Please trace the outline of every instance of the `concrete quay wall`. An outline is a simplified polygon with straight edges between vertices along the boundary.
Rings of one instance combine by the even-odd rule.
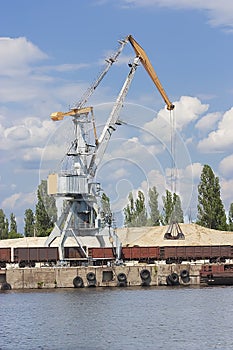
[[[179,285],[200,285],[200,276],[199,274],[201,265],[187,264],[173,264],[169,265],[163,264],[148,265],[144,264],[137,264],[139,265],[117,266],[108,267],[106,266],[93,267],[95,266],[81,267],[51,267],[29,268],[10,268],[5,270],[5,276],[2,270],[2,275],[0,281],[0,286],[4,283],[8,283],[12,289],[64,288],[74,288],[74,280],[78,275],[78,280],[83,282],[83,287],[91,287],[89,286],[104,287],[131,286],[149,285],[152,286],[167,285],[167,277],[173,273],[176,273],[179,277]],[[188,281],[181,278],[182,271],[188,271],[189,277]],[[142,278],[142,272],[144,269],[149,277],[145,279]],[[91,276],[91,281],[87,278]]]

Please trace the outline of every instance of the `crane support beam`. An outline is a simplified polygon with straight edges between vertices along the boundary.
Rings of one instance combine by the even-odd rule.
[[[75,108],[79,108],[83,106],[88,100],[97,87],[105,76],[113,64],[114,63],[116,62],[118,57],[121,53],[128,41],[128,37],[124,38],[126,39],[120,40],[119,39],[119,43],[120,45],[117,51],[112,56],[105,60],[106,62],[106,64],[103,70],[97,78],[93,83],[86,91],[83,95],[80,100],[74,107]]]
[[[136,57],[132,65],[129,73],[124,83],[116,101],[111,112],[106,124],[102,132],[97,145],[96,146],[95,151],[90,162],[88,173],[93,177],[95,176],[96,170],[102,159],[108,145],[108,143],[114,130],[116,129],[118,122],[120,112],[123,106],[124,101],[127,94],[135,73],[139,63],[139,59]]]
[[[168,110],[173,110],[175,106],[172,104],[167,95],[161,84],[159,79],[147,55],[145,51],[144,50],[131,35],[130,36],[129,34],[128,39],[132,46],[137,56],[140,60],[145,69],[156,86],[165,102]]]

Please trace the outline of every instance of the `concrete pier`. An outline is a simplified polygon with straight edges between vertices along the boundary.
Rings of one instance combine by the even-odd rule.
[[[157,286],[170,285],[168,275],[173,277],[177,285],[200,285],[200,274],[201,264],[136,264],[134,265],[115,266],[107,267],[109,266],[67,267],[54,267],[16,268],[9,268],[5,270],[1,270],[0,281],[1,287],[5,283],[9,284],[12,289],[26,289],[57,288],[92,287],[90,286],[101,287],[113,287],[140,286],[144,285]]]

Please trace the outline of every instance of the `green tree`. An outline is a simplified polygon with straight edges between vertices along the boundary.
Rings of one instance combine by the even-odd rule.
[[[23,235],[14,231],[10,232],[9,231],[8,238],[11,239],[22,238],[23,236]]]
[[[3,210],[1,208],[0,210],[0,239],[7,239],[8,237],[9,226],[8,221]]]
[[[183,211],[182,209],[180,197],[175,193],[173,193],[173,210],[174,220],[178,222],[178,223],[182,223],[184,222]]]
[[[172,216],[173,208],[173,202],[172,193],[168,190],[166,190],[166,192],[165,196],[162,196],[164,211],[164,213],[162,217],[162,224],[164,225],[168,225],[170,222]]]
[[[47,188],[47,181],[43,179],[38,187],[38,191],[40,192],[40,196],[43,202],[45,208],[50,219],[53,223],[55,223],[57,219],[57,213],[56,202],[54,196],[50,195],[48,195]]]
[[[169,190],[166,190],[166,195],[162,197],[163,201],[164,209],[164,213],[162,219],[162,225],[166,225],[170,224],[171,221],[175,221],[179,223],[183,223],[184,222],[183,213],[182,209],[181,202],[179,195],[175,193],[172,194]]]
[[[125,221],[124,219],[125,226],[129,227],[133,226],[134,222],[135,209],[134,206],[134,201],[132,192],[130,192],[128,196],[128,200],[129,202],[126,207],[125,207],[123,211],[124,211]]]
[[[104,193],[103,193],[101,197],[101,216],[103,224],[104,227],[106,223],[107,224],[111,225],[112,223],[112,215],[110,205],[110,200],[108,196]]]
[[[35,224],[35,219],[33,211],[31,209],[27,209],[25,210],[24,219],[24,235],[27,237],[32,237],[34,236]]]
[[[230,206],[228,216],[228,223],[229,221],[228,229],[229,231],[233,231],[233,203],[231,203]]]
[[[138,192],[138,196],[135,202],[135,226],[139,227],[142,226],[146,226],[147,222],[147,213],[145,205],[145,197],[142,191],[139,190]]]
[[[125,226],[130,227],[135,227],[146,226],[147,220],[147,214],[145,204],[145,197],[142,191],[138,190],[138,195],[135,201],[134,201],[132,192],[130,192],[128,198],[129,202],[124,210],[125,220]]]
[[[197,207],[198,211],[197,220],[197,224],[208,228],[222,230],[227,230],[226,216],[223,204],[221,199],[220,190],[219,178],[215,176],[213,171],[209,165],[204,165],[201,173],[200,182],[198,186],[198,205]]]
[[[10,233],[14,234],[12,235],[17,234],[17,225],[15,216],[12,212],[10,215]]]
[[[107,214],[108,216],[111,212],[110,205],[110,200],[108,196],[104,193],[103,193],[101,197],[101,206],[102,212],[105,216]]]
[[[41,193],[40,188],[38,188],[37,193],[37,201],[35,215],[35,230],[36,236],[46,236],[50,234],[53,228],[53,223],[45,207],[43,199]]]
[[[159,226],[160,224],[160,213],[158,207],[158,194],[157,190],[155,186],[153,186],[153,187],[149,189],[149,199],[150,215],[150,219],[148,220],[148,224],[152,226]]]

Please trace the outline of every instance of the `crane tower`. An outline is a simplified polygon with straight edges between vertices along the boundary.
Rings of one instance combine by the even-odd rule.
[[[95,130],[92,107],[84,107],[76,110],[72,118],[74,129],[74,137],[68,150],[63,160],[59,173],[50,174],[48,178],[48,194],[55,195],[57,199],[58,215],[58,219],[51,234],[46,241],[46,245],[49,246],[55,238],[59,237],[59,251],[60,259],[64,261],[64,245],[66,238],[70,236],[74,237],[81,250],[83,257],[87,257],[87,253],[82,244],[81,239],[82,236],[96,236],[99,242],[100,246],[105,246],[106,242],[103,236],[110,235],[104,228],[102,234],[100,233],[103,223],[101,219],[100,210],[98,203],[100,195],[100,185],[93,181],[93,177],[89,176],[88,167],[89,159],[93,154],[94,145],[88,145],[90,129],[90,124],[92,124],[92,130]],[[56,114],[51,114],[52,120],[58,120],[60,116]],[[112,238],[115,234],[109,229]]]

